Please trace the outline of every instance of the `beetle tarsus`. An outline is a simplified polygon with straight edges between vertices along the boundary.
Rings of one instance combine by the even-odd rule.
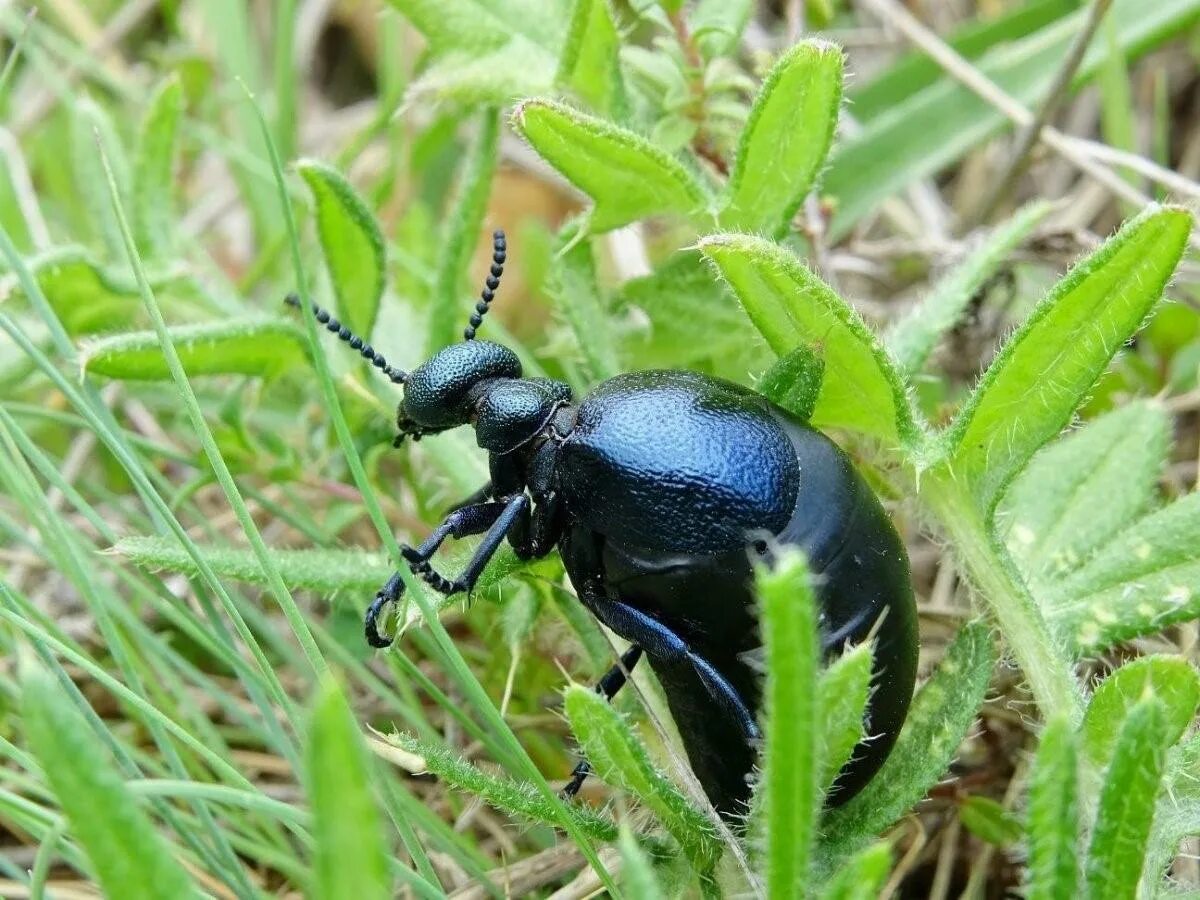
[[[385,636],[380,633],[378,626],[380,617],[387,606],[398,601],[405,589],[398,571],[389,580],[377,593],[373,601],[368,608],[364,617],[364,632],[368,644],[374,648],[381,649],[390,647],[395,638]]]

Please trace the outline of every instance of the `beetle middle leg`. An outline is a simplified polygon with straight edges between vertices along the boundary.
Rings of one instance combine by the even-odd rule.
[[[621,656],[620,661],[611,668],[596,684],[595,691],[610,702],[625,685],[634,667],[640,659],[643,651],[639,646],[633,645]],[[561,791],[562,796],[569,798],[577,794],[591,771],[590,765],[586,759],[582,759],[573,770],[571,779]]]

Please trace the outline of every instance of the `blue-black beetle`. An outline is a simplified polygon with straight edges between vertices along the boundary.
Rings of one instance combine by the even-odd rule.
[[[523,376],[517,356],[503,345],[474,339],[501,277],[507,253],[504,233],[496,231],[491,271],[461,343],[449,346],[409,374],[392,368],[382,356],[315,304],[315,317],[406,391],[399,407],[397,442],[470,424],[489,459],[491,481],[446,517],[421,545],[401,551],[412,571],[443,595],[469,591],[506,537],[520,558],[540,557],[557,548],[581,603],[632,647],[596,688],[611,698],[643,653],[659,677],[694,771],[715,808],[728,818],[743,815],[760,736],[756,721],[761,689],[753,658],[760,645],[751,567],[784,546],[802,549],[814,574],[824,651],[829,655],[874,636],[875,663],[867,735],[836,780],[829,802],[844,803],[876,773],[894,743],[911,699],[917,663],[916,613],[905,547],[877,498],[840,449],[819,432],[747,387],[686,371],[640,371],[612,377],[577,402],[566,383]],[[446,579],[429,562],[446,538],[486,534],[459,578]],[[372,646],[388,646],[377,625],[381,612],[404,591],[398,572],[379,592],[366,613],[365,633]],[[565,792],[575,794],[588,771],[581,762]]]

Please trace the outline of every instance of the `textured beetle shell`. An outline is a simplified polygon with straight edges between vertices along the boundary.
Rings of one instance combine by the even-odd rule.
[[[769,531],[768,547],[793,546],[805,552],[814,575],[824,649],[831,654],[876,634],[873,691],[868,707],[868,735],[837,779],[830,802],[843,803],[869,781],[888,755],[906,715],[917,671],[917,618],[905,548],[881,504],[841,450],[823,435],[755,393],[728,383],[690,373],[650,372],[619,376],[603,384],[581,403],[579,423],[559,457],[556,480],[567,504],[568,531],[560,545],[566,569],[577,587],[599,563],[608,596],[640,609],[672,629],[728,679],[751,709],[759,708],[762,676],[754,661],[761,643],[752,584],[752,538],[738,529],[759,528]],[[713,701],[689,663],[671,663],[651,656],[693,769],[715,807],[725,815],[744,815],[757,751],[745,743],[734,720]],[[673,461],[680,460],[698,477],[679,480]],[[748,505],[723,510],[726,495]],[[724,528],[715,516],[722,511],[733,513]]]
[[[653,551],[719,553],[743,547],[752,532],[777,533],[789,520],[797,489],[798,468],[795,455],[782,428],[766,412],[769,401],[740,386],[681,371],[645,371],[619,375],[603,383],[580,404],[576,423],[559,456],[563,497],[570,511],[598,533],[620,535],[622,540]]]
[[[468,420],[474,389],[484,380],[494,378],[520,378],[521,364],[515,354],[503,345],[477,340],[450,345],[414,370],[405,381],[403,408],[408,418],[426,428],[446,428],[465,424]]]
[[[558,405],[570,400],[570,388],[564,383],[545,378],[505,379],[492,384],[480,398],[476,411],[477,417],[475,428],[478,446],[492,453],[504,454],[512,451],[536,435],[546,423]]]

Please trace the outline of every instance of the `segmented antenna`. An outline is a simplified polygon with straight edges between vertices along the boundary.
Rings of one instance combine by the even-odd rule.
[[[317,321],[359,353],[386,376],[392,383],[403,384],[407,377],[407,373],[390,366],[384,357],[343,325],[326,310],[313,302],[311,307]],[[296,294],[289,294],[285,299],[285,303],[299,309],[302,303]]]
[[[489,304],[493,301],[503,273],[503,267],[506,260],[506,238],[503,230],[496,230],[493,236],[494,244],[492,265],[481,294],[481,299],[476,305],[474,313],[470,316],[469,325],[464,331],[464,338],[467,342],[475,338],[476,332],[490,308]]]

